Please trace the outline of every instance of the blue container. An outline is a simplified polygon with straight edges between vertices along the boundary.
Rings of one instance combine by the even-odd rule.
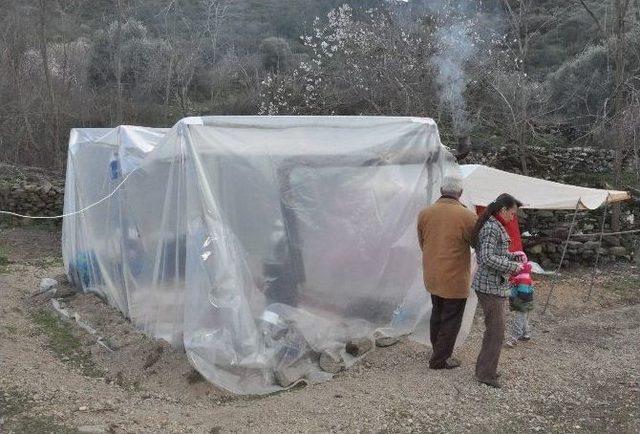
[[[117,180],[120,176],[120,167],[117,153],[114,153],[110,161],[109,165],[110,179],[113,180]]]

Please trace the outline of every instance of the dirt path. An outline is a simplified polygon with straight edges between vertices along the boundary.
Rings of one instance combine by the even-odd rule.
[[[583,303],[589,279],[576,273],[565,276],[558,285],[547,316],[534,315],[534,341],[504,351],[501,366],[506,386],[499,391],[477,384],[473,379],[474,360],[479,347],[482,328],[477,317],[471,335],[459,354],[464,367],[451,371],[428,371],[427,360],[430,350],[409,341],[370,353],[362,362],[328,382],[260,398],[231,396],[206,383],[193,371],[182,354],[140,334],[115,311],[93,296],[69,294],[63,287],[57,296],[99,332],[110,351],[74,324],[58,321],[46,296],[32,297],[42,278],[61,274],[57,234],[39,229],[0,230],[0,255],[13,262],[0,268],[0,432],[155,432],[353,432],[493,432],[497,431],[548,432],[639,432],[640,428],[640,271],[630,266],[612,270],[609,275],[597,279],[591,302]],[[537,300],[544,300],[550,282],[539,282]]]

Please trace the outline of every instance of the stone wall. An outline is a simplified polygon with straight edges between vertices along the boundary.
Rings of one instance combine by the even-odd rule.
[[[599,238],[602,222],[603,210],[581,212],[577,214],[571,238],[567,245],[567,250],[563,265],[568,266],[575,264],[591,265],[595,263],[599,251],[599,264],[606,264],[617,260],[634,261],[639,259],[634,252],[640,251],[639,234],[632,234],[621,236],[604,236],[600,245]],[[574,212],[528,211],[521,214],[521,224],[524,235],[531,234],[523,237],[523,243],[526,251],[531,259],[539,263],[546,269],[553,269],[558,266],[569,231]],[[623,217],[622,230],[634,229],[638,227],[636,218],[629,208],[623,211]],[[605,233],[611,231],[610,224],[605,222]]]
[[[573,183],[577,181],[580,185],[605,188],[604,181],[607,175],[612,173],[614,157],[614,151],[606,149],[597,149],[580,147],[566,148],[553,148],[533,147],[528,150],[528,168],[531,176],[562,182]],[[460,163],[465,164],[481,164],[516,173],[521,173],[521,167],[517,152],[513,147],[504,146],[499,148],[475,149]],[[624,171],[631,172],[635,170],[635,158],[630,152],[623,158]]]
[[[0,210],[8,211],[20,214],[38,216],[52,216],[62,214],[64,198],[64,181],[62,175],[33,168],[21,168],[5,165],[0,165]],[[14,223],[24,223],[24,219],[9,218],[0,215],[0,219]]]

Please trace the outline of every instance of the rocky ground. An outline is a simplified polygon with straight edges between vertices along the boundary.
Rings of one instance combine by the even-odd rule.
[[[240,397],[228,395],[205,382],[189,365],[182,354],[140,334],[115,311],[93,296],[72,294],[64,285],[56,295],[98,333],[93,336],[73,322],[60,322],[47,296],[35,295],[42,277],[57,277],[63,272],[59,249],[59,236],[54,229],[36,228],[0,229],[0,432],[266,432],[575,432],[640,432],[640,270],[628,264],[613,267],[593,281],[585,270],[570,271],[557,280],[539,281],[537,297],[542,304],[551,286],[555,288],[547,314],[533,312],[534,340],[504,351],[501,363],[505,387],[499,391],[476,383],[473,378],[474,359],[478,352],[482,329],[480,312],[465,346],[458,351],[464,367],[450,371],[431,371],[426,367],[430,349],[408,341],[370,353],[351,369],[326,382],[264,397]],[[584,302],[589,288],[593,289],[591,300]]]

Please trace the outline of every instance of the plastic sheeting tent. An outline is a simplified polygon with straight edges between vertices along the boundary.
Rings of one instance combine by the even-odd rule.
[[[417,212],[438,197],[440,182],[446,171],[457,167],[448,151],[441,145],[436,124],[425,118],[355,117],[207,117],[183,119],[170,130],[123,126],[113,129],[75,129],[70,138],[64,213],[75,213],[108,196],[99,204],[65,219],[63,229],[63,256],[70,280],[84,291],[98,293],[149,334],[183,347],[192,364],[209,381],[238,394],[261,394],[276,391],[302,378],[312,381],[331,377],[318,366],[321,353],[348,366],[359,351],[346,352],[347,343],[370,341],[376,333],[394,337],[414,331],[425,320],[431,304],[423,287],[415,228]],[[466,337],[476,305],[469,302],[459,342]]]

